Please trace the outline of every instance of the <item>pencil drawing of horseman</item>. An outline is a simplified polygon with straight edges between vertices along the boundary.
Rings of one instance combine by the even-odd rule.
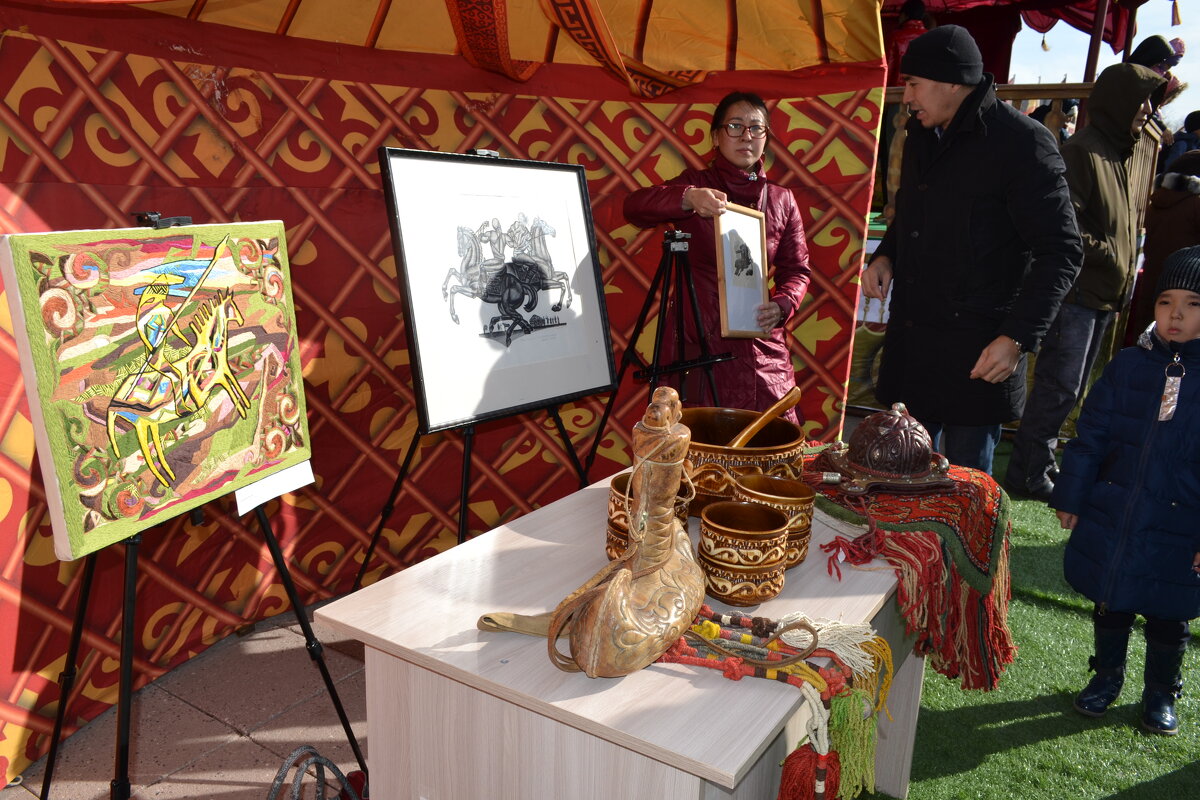
[[[442,286],[443,298],[449,301],[449,313],[455,324],[461,324],[455,308],[455,295],[462,295],[496,305],[499,312],[486,326],[485,334],[491,334],[499,324],[508,323],[504,343],[509,346],[515,329],[530,334],[534,329],[520,311],[531,312],[537,307],[540,291],[558,290],[558,298],[550,309],[556,313],[570,306],[573,297],[568,274],[554,269],[546,238],[556,236],[556,229],[539,216],[530,224],[525,213],[518,213],[516,220],[505,231],[496,217],[476,227],[457,226],[457,253],[460,259],[459,266],[448,271]],[[512,250],[511,258],[505,260],[505,250]],[[491,257],[485,258],[485,247],[491,251]]]

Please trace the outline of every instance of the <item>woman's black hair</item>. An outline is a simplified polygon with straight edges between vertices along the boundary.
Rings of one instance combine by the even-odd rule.
[[[763,99],[757,95],[752,93],[739,91],[728,94],[719,102],[714,112],[710,128],[714,135],[721,126],[728,111],[734,104],[745,103],[761,111],[765,122],[769,123],[769,111]]]

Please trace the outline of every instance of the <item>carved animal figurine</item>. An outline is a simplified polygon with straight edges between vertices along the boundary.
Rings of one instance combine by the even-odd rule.
[[[690,540],[673,510],[690,441],[690,430],[681,423],[680,401],[674,389],[660,386],[633,434],[635,463],[631,476],[630,543],[626,552],[561,602],[550,619],[548,650],[552,661],[566,671],[582,671],[590,677],[620,677],[652,664],[687,631],[701,605],[704,593],[703,574],[693,555]],[[557,635],[569,629],[570,658],[556,648]]]

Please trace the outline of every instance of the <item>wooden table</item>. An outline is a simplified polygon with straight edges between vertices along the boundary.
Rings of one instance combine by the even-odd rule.
[[[370,781],[373,800],[597,800],[750,798],[772,800],[777,794],[783,759],[802,739],[807,712],[799,690],[787,684],[759,679],[727,680],[719,671],[660,663],[620,679],[593,678],[558,670],[547,657],[546,640],[517,634],[478,631],[475,622],[484,613],[506,611],[532,615],[548,611],[605,564],[606,479],[317,610],[317,619],[365,642]],[[820,544],[834,537],[836,523],[817,514],[808,559],[788,572],[782,595],[754,609],[733,609],[705,598],[715,609],[779,618],[793,611],[855,623],[868,620],[891,642],[897,673],[888,702],[894,722],[880,715],[876,789],[898,797],[906,796],[924,661],[906,644],[894,597],[896,577],[882,560],[867,569],[844,568],[841,582],[828,575]]]

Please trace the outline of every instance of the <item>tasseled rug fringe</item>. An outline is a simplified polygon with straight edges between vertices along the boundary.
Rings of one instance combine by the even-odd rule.
[[[812,712],[807,721],[807,737],[785,761],[779,797],[783,800],[794,798],[852,798],[864,790],[873,790],[877,711],[884,708],[894,669],[890,648],[869,626],[850,625],[832,620],[809,621],[818,632],[818,647],[812,657],[827,657],[834,665],[822,669],[803,661],[779,667],[761,666],[745,662],[747,657],[763,661],[778,661],[805,650],[811,643],[807,634],[799,639],[784,634],[783,641],[766,642],[777,630],[786,626],[783,620],[716,614],[709,606],[703,606],[691,629],[706,641],[719,640],[721,647],[738,655],[729,657],[690,639],[679,639],[659,660],[717,669],[732,681],[751,676],[781,681],[795,686],[802,692]],[[808,618],[798,613],[784,618],[790,621]]]

